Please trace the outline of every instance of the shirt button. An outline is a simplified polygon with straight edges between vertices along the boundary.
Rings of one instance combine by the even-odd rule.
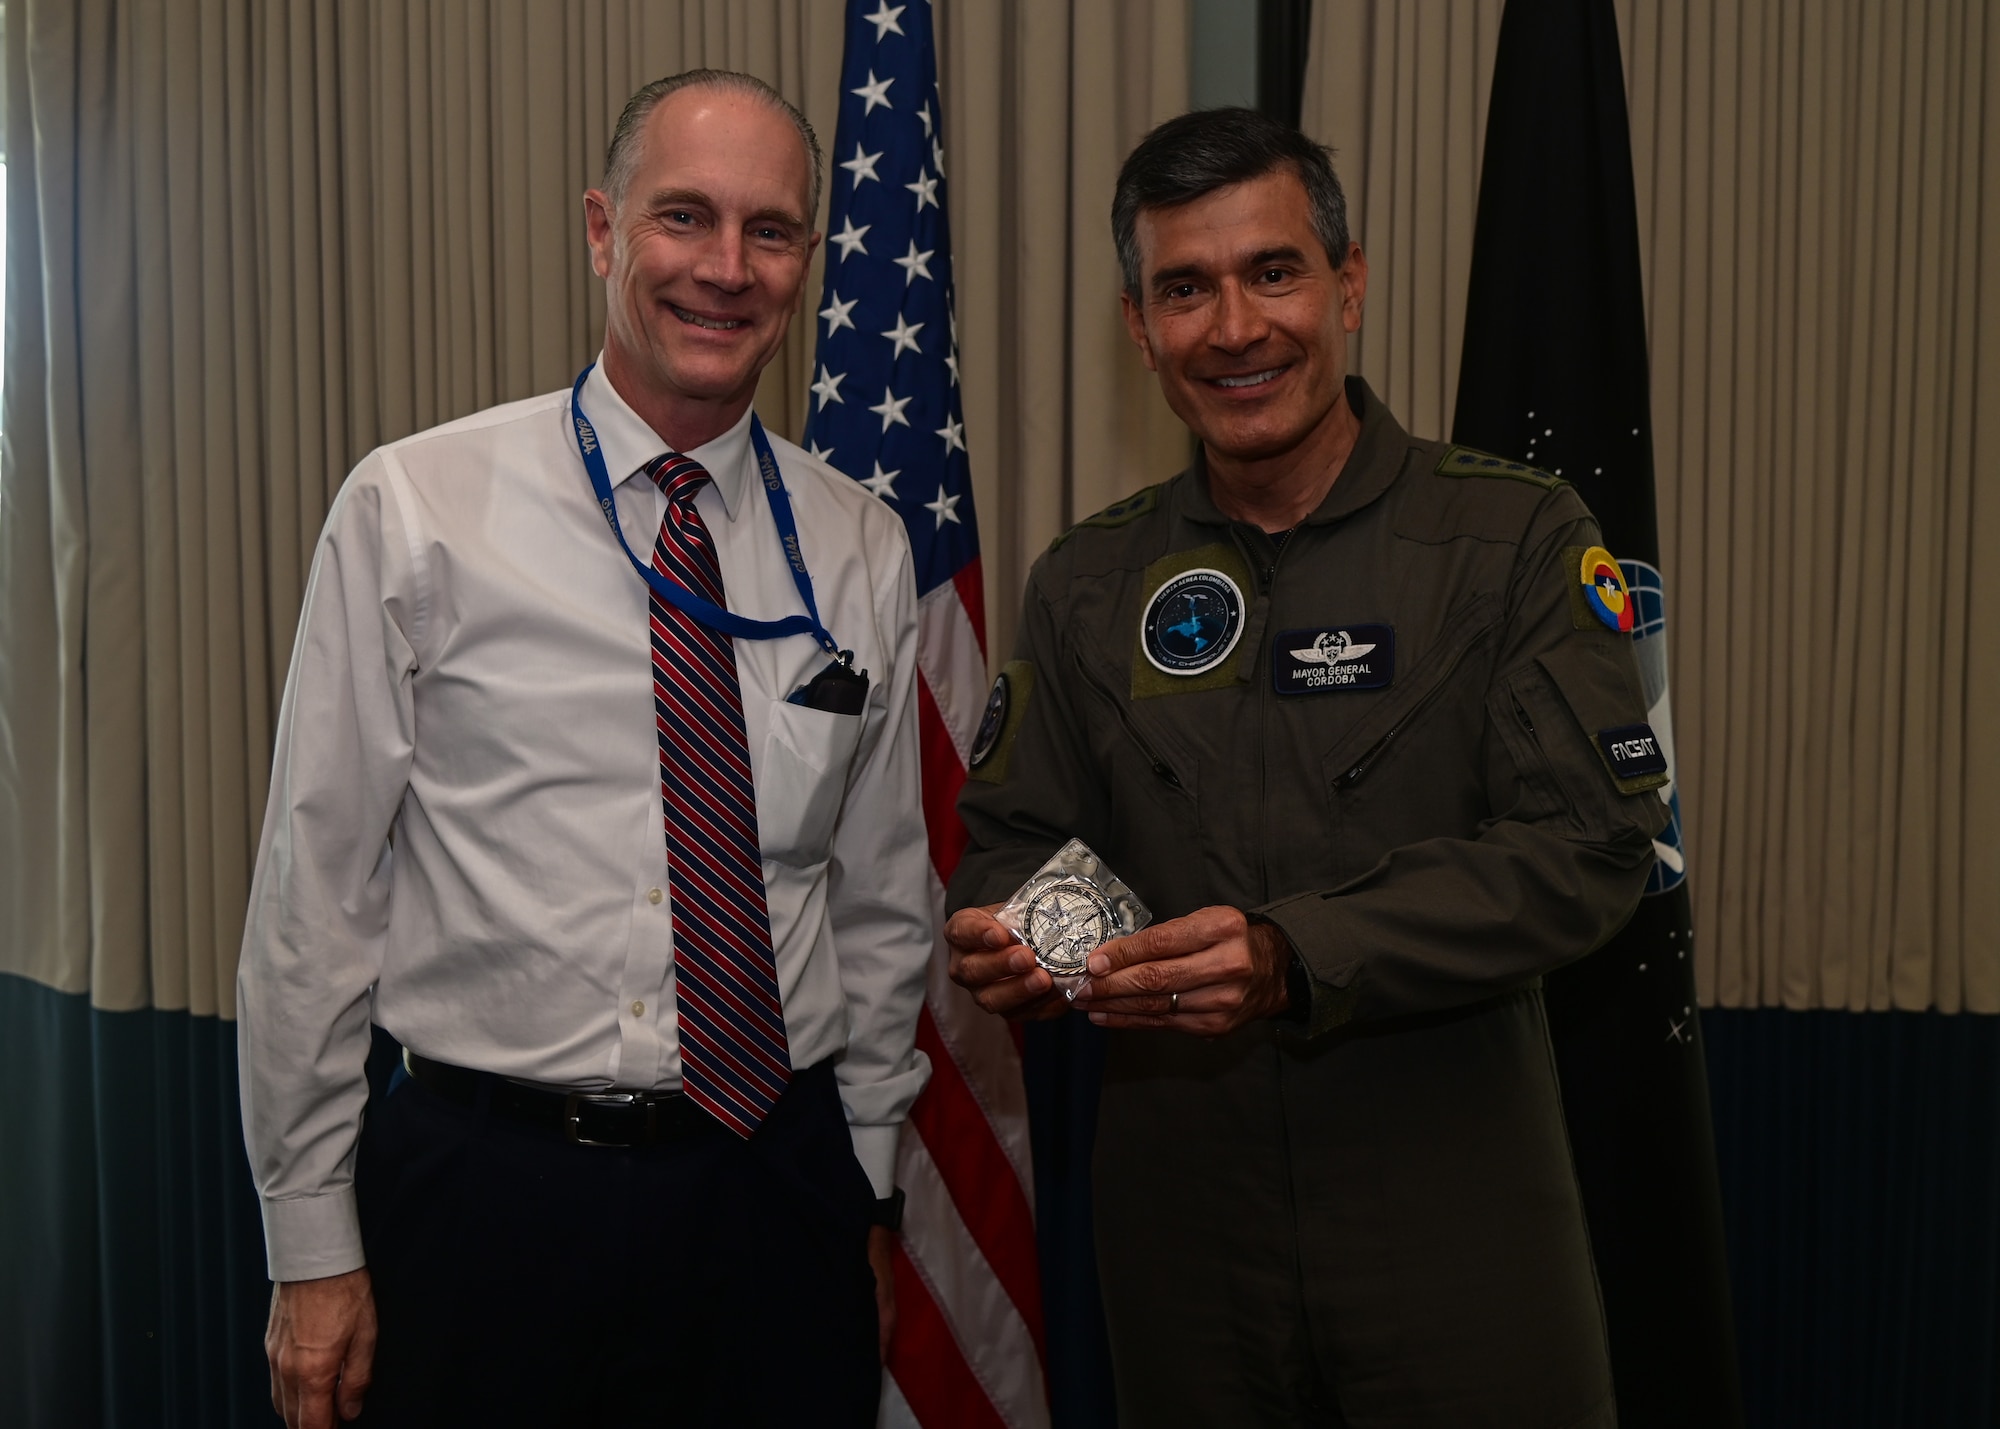
[[[631,1012],[636,1017],[643,1016],[645,1011],[645,1003],[641,1000],[634,1000],[631,1005]]]
[[[654,905],[659,905],[663,900],[663,893],[660,888],[655,887],[648,890],[647,897],[649,902]]]

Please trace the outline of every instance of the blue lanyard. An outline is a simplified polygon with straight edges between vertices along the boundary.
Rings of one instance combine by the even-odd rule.
[[[753,620],[719,607],[665,576],[634,554],[620,527],[606,464],[594,429],[581,406],[581,392],[594,363],[580,372],[572,392],[572,417],[577,444],[600,509],[624,553],[659,598],[703,624],[733,638],[764,640],[809,633],[827,653],[839,656],[839,647],[820,621],[790,502],[768,438],[753,411],[750,432],[771,512],[806,613],[772,621]]]

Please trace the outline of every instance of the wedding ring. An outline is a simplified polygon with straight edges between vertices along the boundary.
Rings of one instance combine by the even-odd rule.
[[[1178,1010],[1179,993],[1175,991],[1170,996],[1169,1011],[1170,1015],[1177,1014]]]

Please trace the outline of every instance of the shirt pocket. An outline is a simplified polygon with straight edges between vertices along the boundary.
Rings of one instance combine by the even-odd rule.
[[[800,868],[826,862],[861,731],[862,716],[826,712],[783,701],[772,701],[757,787],[758,823],[763,859]]]

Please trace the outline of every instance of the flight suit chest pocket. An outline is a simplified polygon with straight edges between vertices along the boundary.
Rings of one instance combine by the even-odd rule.
[[[1325,753],[1321,766],[1333,876],[1348,879],[1376,865],[1390,850],[1430,838],[1470,836],[1483,812],[1481,735],[1487,668],[1500,614],[1498,599],[1479,598],[1460,605],[1442,625],[1442,634],[1370,711]]]
[[[1110,742],[1114,750],[1121,748],[1136,753],[1163,789],[1169,790],[1182,801],[1193,799],[1196,760],[1179,739],[1166,731],[1172,719],[1142,712],[1137,702],[1120,694],[1102,672],[1116,667],[1097,647],[1085,627],[1076,632],[1075,669],[1082,682],[1092,690],[1111,717],[1117,734]],[[1108,769],[1116,757],[1105,753],[1102,741],[1096,741]]]
[[[758,825],[763,859],[797,867],[812,867],[827,860],[862,726],[862,716],[833,713],[773,700],[757,783]]]
[[[1352,789],[1373,776],[1411,741],[1411,733],[1438,703],[1449,703],[1468,682],[1454,678],[1478,666],[1477,654],[1487,646],[1501,619],[1498,598],[1482,593],[1459,603],[1443,623],[1444,634],[1375,704],[1322,758],[1322,775],[1335,794]]]

